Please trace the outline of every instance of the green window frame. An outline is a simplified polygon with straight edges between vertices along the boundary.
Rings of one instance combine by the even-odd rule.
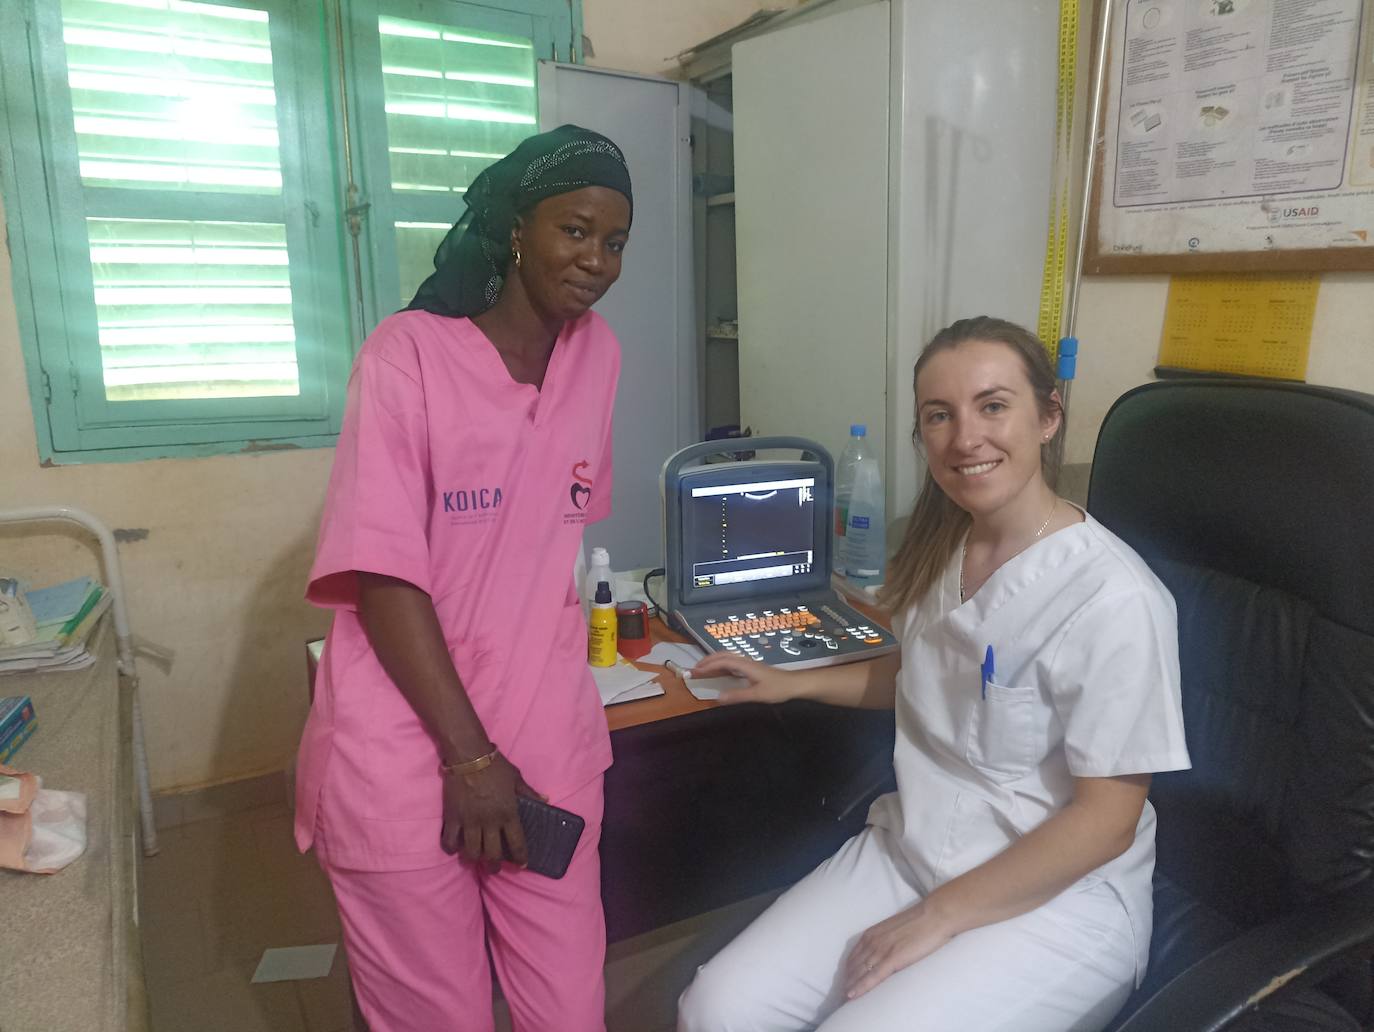
[[[101,0],[9,0],[0,6],[0,32],[9,43],[1,77],[0,167],[20,334],[41,459],[55,464],[332,445],[340,426],[347,375],[365,334],[399,306],[423,274],[422,258],[462,210],[461,190],[488,154],[538,129],[523,107],[533,100],[538,59],[580,60],[581,5],[570,0],[204,0],[222,16],[245,19],[269,37],[276,129],[253,137],[275,142],[279,179],[267,159],[242,174],[250,187],[221,172],[223,182],[153,189],[121,183],[118,161],[103,162],[105,137],[92,137],[90,97],[76,115],[72,93],[88,83],[68,76],[66,48],[85,41],[63,28],[64,8],[98,5]],[[170,11],[204,10],[199,0],[159,0]],[[87,151],[79,152],[78,122],[87,134]]]
[[[476,102],[502,107],[516,91],[536,96],[538,56],[557,50],[557,26],[539,12],[548,6],[540,0],[511,0],[500,10],[454,0],[351,0],[350,41],[358,74],[352,78],[349,106],[359,139],[387,140],[388,148],[372,147],[355,153],[355,175],[367,203],[364,265],[373,272],[367,282],[364,309],[372,320],[395,309],[411,296],[436,245],[463,208],[462,191],[482,166],[513,148],[519,140],[538,131],[536,105],[528,119],[484,124],[477,144],[447,159],[446,191],[397,187],[397,183],[421,179],[411,185],[430,187],[441,178],[424,169],[401,171],[396,150],[416,141],[405,137],[408,121],[421,121],[388,110],[397,99],[397,68],[406,58],[385,44],[403,41],[404,37],[382,35],[378,27],[384,22],[428,31],[442,26],[461,38],[465,29],[498,41],[531,41],[528,50],[517,46],[465,47],[509,55],[489,78],[523,80],[526,85],[457,82],[481,93]],[[444,40],[445,49],[463,50],[465,45]],[[460,106],[467,98],[458,93],[447,98]]]

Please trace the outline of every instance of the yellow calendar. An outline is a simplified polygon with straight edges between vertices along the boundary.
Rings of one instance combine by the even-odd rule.
[[[1159,357],[1160,366],[1250,376],[1298,380],[1306,378],[1311,331],[1320,278],[1317,274],[1287,275],[1176,275],[1171,278]]]

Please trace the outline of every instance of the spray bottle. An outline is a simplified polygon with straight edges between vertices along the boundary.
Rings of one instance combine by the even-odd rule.
[[[614,578],[611,570],[608,550],[603,547],[594,547],[591,551],[591,562],[585,574],[584,605],[589,607],[594,601],[598,586],[603,581],[612,587],[612,601],[614,601]]]
[[[609,583],[603,579],[597,585],[589,623],[588,646],[588,661],[591,666],[602,667],[613,667],[617,661],[617,618]]]

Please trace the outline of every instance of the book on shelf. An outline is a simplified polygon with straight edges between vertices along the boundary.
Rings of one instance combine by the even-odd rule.
[[[0,674],[48,670],[77,670],[91,665],[95,659],[85,648],[92,631],[112,601],[106,588],[89,576],[26,593],[37,624],[37,638],[25,644],[0,647]]]
[[[33,733],[37,726],[35,710],[31,700],[27,695],[0,699],[0,763],[8,763],[10,759]]]
[[[25,695],[0,698],[0,741],[5,738],[20,725],[34,719],[34,708],[30,697]]]

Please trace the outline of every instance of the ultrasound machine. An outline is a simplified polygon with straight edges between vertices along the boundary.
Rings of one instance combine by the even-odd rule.
[[[833,460],[818,443],[795,437],[748,438],[747,447],[755,451],[800,451],[795,461],[738,461],[704,464],[705,457],[740,451],[741,439],[694,444],[673,455],[664,466],[661,484],[665,523],[667,603],[668,622],[710,651],[725,651],[785,668],[807,668],[874,658],[897,650],[895,638],[851,606],[831,587],[833,528]]]

